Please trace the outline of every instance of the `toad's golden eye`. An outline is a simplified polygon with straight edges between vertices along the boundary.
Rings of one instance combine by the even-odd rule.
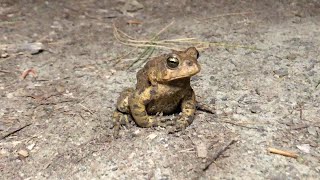
[[[177,57],[169,57],[167,60],[167,65],[168,67],[173,69],[178,67],[179,63],[179,61]]]

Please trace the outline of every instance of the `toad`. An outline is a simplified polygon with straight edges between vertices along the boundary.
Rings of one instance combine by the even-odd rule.
[[[193,122],[195,116],[196,106],[195,94],[190,84],[190,78],[200,71],[200,66],[198,63],[199,53],[195,47],[191,47],[183,51],[177,51],[173,50],[171,54],[165,54],[148,61],[142,69],[137,72],[137,83],[135,89],[131,88],[125,89],[120,95],[117,101],[117,107],[113,115],[113,119],[114,137],[118,137],[120,126],[129,123],[128,115],[131,115],[136,124],[141,127],[156,127],[154,126],[168,127],[170,132],[175,132],[183,130]],[[180,114],[171,118],[165,115],[170,115],[178,113]],[[159,116],[159,114],[163,114],[165,116]]]

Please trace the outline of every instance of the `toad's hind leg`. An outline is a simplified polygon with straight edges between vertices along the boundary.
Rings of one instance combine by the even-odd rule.
[[[113,135],[114,137],[118,137],[121,124],[122,125],[127,125],[129,124],[129,120],[128,115],[130,113],[129,102],[128,104],[129,98],[133,93],[133,89],[132,88],[128,88],[122,92],[121,93],[117,101],[117,107],[113,114]]]

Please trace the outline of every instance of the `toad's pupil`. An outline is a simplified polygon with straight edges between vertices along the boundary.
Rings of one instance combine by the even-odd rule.
[[[179,60],[177,58],[173,57],[169,57],[167,60],[167,64],[170,68],[174,68],[178,67],[179,63]]]

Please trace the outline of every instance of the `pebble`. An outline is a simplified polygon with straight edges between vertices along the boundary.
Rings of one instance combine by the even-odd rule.
[[[288,54],[286,57],[286,59],[291,60],[295,60],[297,58],[297,54],[293,54],[295,53],[291,54]]]
[[[0,157],[9,155],[9,152],[5,149],[1,149],[0,152]]]
[[[200,158],[206,158],[207,156],[207,149],[205,144],[203,143],[199,143],[199,145],[198,143],[196,147],[197,151],[197,156]]]
[[[286,68],[281,68],[273,71],[275,72],[274,73],[280,77],[283,77],[288,75],[289,73],[288,74],[288,69]]]
[[[35,143],[33,143],[27,146],[28,151],[29,150],[31,150],[35,147]]]
[[[317,131],[315,126],[309,126],[311,127],[307,127],[309,128],[307,129],[309,134],[314,135],[312,136],[317,136]]]
[[[251,113],[260,113],[261,112],[261,108],[259,106],[255,105],[256,106],[252,106],[250,109]]]
[[[297,148],[303,152],[309,154],[310,152],[310,145],[308,144],[300,144],[302,145],[297,145]]]
[[[233,113],[233,109],[230,107],[226,108],[224,110],[225,115],[226,114],[232,114]]]
[[[9,54],[7,53],[2,53],[4,54],[0,54],[0,58],[5,58],[9,57]]]
[[[29,152],[26,150],[22,149],[18,151],[19,158],[22,159],[27,158],[29,156]]]
[[[7,98],[12,99],[14,96],[14,94],[12,93],[8,93],[7,96]]]
[[[153,133],[147,136],[147,138],[151,140],[155,139],[157,136],[157,134]]]

